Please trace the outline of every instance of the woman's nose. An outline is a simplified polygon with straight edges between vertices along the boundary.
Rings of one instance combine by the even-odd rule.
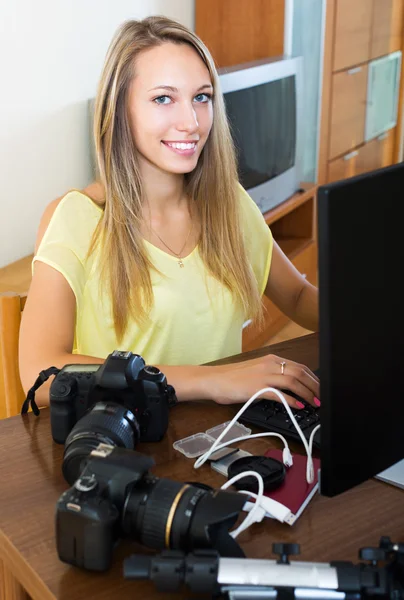
[[[199,127],[197,116],[195,110],[193,106],[183,106],[179,115],[178,116],[177,125],[177,129],[180,131],[195,132]]]

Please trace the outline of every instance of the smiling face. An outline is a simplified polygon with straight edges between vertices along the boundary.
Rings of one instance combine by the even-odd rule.
[[[174,174],[183,174],[191,172],[195,168],[212,126],[213,115],[212,98],[213,89],[208,69],[195,50],[187,44],[176,44],[169,42],[140,53],[136,60],[135,75],[130,87],[128,109],[132,134],[140,157],[141,168],[147,164],[152,165],[162,171]]]

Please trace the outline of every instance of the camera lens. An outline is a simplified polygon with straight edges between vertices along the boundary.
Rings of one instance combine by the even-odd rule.
[[[146,546],[158,549],[168,548],[189,551],[196,549],[216,547],[224,553],[236,552],[234,541],[228,534],[228,530],[236,521],[246,499],[242,495],[220,490],[214,490],[208,486],[201,484],[182,483],[166,479],[160,479],[149,474],[129,490],[123,510],[122,527],[123,534]]]
[[[149,475],[135,485],[128,494],[123,512],[122,526],[124,534],[137,540],[144,545],[157,549],[170,548],[187,548],[189,544],[188,535],[190,525],[198,503],[203,496],[208,493],[206,489],[162,478],[158,478]]]
[[[136,418],[131,411],[121,405],[111,402],[97,402],[89,412],[80,419],[72,429],[66,440],[62,470],[66,481],[71,485],[78,478],[85,465],[86,460],[90,453],[101,443],[131,449],[136,448],[140,435],[139,426]]]

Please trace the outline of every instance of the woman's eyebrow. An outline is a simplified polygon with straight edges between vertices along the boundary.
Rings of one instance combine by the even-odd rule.
[[[159,85],[147,91],[154,91],[152,90],[162,89],[173,92],[174,93],[178,93],[178,88],[172,86],[166,85]],[[213,89],[213,86],[210,84],[204,84],[197,89],[196,92],[199,92],[205,89],[209,88]]]

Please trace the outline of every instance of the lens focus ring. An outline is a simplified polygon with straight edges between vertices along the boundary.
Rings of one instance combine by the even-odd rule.
[[[166,547],[166,530],[168,518],[172,507],[175,502],[177,495],[181,496],[186,487],[183,483],[178,482],[165,479],[160,479],[155,486],[147,501],[142,527],[141,542],[145,545],[157,549],[162,549]]]
[[[92,411],[79,420],[66,441],[67,447],[73,437],[83,431],[106,433],[110,437],[114,439],[115,443],[121,444],[123,447],[131,449],[135,447],[137,442],[137,438],[136,433],[131,425],[126,419],[119,416],[113,415],[103,412],[96,412]]]

